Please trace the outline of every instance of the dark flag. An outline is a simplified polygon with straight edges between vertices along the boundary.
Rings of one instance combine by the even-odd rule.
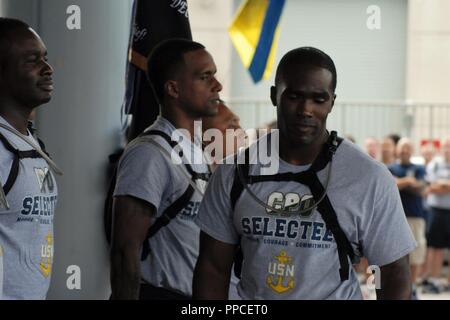
[[[192,39],[188,16],[187,0],[134,0],[128,57],[127,71],[126,75],[127,81],[125,97],[121,114],[132,115],[131,125],[125,122],[126,132],[126,138],[128,142],[138,136],[141,132],[155,121],[159,113],[159,106],[146,77],[146,64],[147,56],[156,45],[165,39],[176,38]],[[115,188],[117,164],[124,149],[120,149],[109,156],[109,165],[107,169],[109,184],[104,207],[104,224],[107,242],[110,243],[111,239],[113,193]]]
[[[123,112],[128,115],[132,115],[132,120],[126,134],[128,142],[132,140],[151,124],[155,121],[159,113],[159,106],[151,88],[146,79],[146,64],[147,56],[156,45],[165,39],[176,38],[192,39],[188,15],[187,0],[135,0],[133,6],[133,13],[128,56],[127,77],[127,84],[125,98],[123,108]]]

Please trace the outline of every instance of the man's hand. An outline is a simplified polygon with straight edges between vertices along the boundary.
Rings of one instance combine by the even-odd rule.
[[[154,207],[149,203],[133,197],[127,196],[114,197],[113,210],[113,224],[112,237],[111,260],[111,277],[112,299],[139,299],[140,273],[140,255],[142,244],[146,239],[148,230],[151,225],[151,218],[155,212]]]

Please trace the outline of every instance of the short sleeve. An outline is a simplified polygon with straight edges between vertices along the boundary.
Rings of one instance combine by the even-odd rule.
[[[360,243],[361,243],[364,255],[371,265],[383,266],[393,262],[403,257],[415,249],[416,243],[406,219],[398,190],[393,177],[389,174],[387,170],[380,170],[375,177],[375,185],[368,190],[374,191],[373,205],[368,212],[372,211],[368,218],[362,226]]]
[[[146,201],[154,205],[158,212],[161,204],[161,200],[166,198],[164,195],[168,188],[168,184],[171,179],[167,161],[158,149],[149,144],[138,144],[127,150],[123,155],[119,163],[117,174],[117,178],[114,196],[132,196]]]
[[[201,229],[204,232],[215,239],[225,243],[236,244],[239,242],[239,237],[233,222],[233,211],[231,207],[230,194],[231,187],[234,175],[234,165],[222,164],[216,169],[209,182],[196,219],[197,224]]]

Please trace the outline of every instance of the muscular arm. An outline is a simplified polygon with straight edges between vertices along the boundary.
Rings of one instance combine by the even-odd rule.
[[[426,185],[427,184],[423,181],[418,180],[412,177],[404,177],[402,178],[396,178],[397,187],[398,187],[400,191],[403,190],[413,193],[417,195],[422,195],[425,189]]]
[[[402,190],[411,186],[412,183],[411,179],[412,179],[411,177],[407,177],[399,178],[396,177],[395,179],[397,186],[400,189],[398,190]]]
[[[224,300],[228,299],[228,293],[231,269],[236,251],[236,246],[216,240],[205,233],[201,231],[200,240],[200,252],[194,272],[193,283],[193,299],[217,299]]]
[[[410,299],[411,295],[411,282],[409,262],[408,256],[404,256],[396,261],[380,268],[381,276],[381,289],[377,290],[377,300],[406,300]]]
[[[150,204],[142,200],[128,196],[120,196],[114,198],[113,209],[114,218],[113,223],[111,258],[111,277],[112,299],[138,299],[139,295],[140,275],[140,254],[142,244],[146,238],[147,233],[151,223],[151,218],[155,211],[154,207]]]
[[[450,193],[450,181],[445,181],[447,182],[435,182],[431,183],[428,189],[429,194],[430,193],[441,194],[445,194]]]

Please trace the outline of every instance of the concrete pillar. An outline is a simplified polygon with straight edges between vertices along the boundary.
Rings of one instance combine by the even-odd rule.
[[[23,19],[35,27],[42,37],[48,49],[49,59],[54,68],[55,93],[52,101],[38,109],[37,120],[38,130],[54,160],[64,170],[64,176],[57,179],[60,192],[59,202],[55,216],[55,248],[51,287],[48,295],[48,299],[104,299],[110,297],[108,252],[103,229],[103,204],[106,186],[106,173],[107,157],[115,148],[120,140],[120,108],[122,103],[125,85],[124,78],[132,0],[126,0],[42,0],[38,1],[18,0],[2,1],[4,15]],[[68,16],[65,9],[74,3],[81,8],[81,30],[68,30],[66,23]],[[66,285],[67,278],[66,269],[72,265],[80,266],[81,272],[81,290],[69,290]]]
[[[407,85],[407,98],[415,102],[426,103],[426,106],[416,109],[414,115],[413,133],[416,141],[423,139],[438,139],[450,134],[450,107],[450,95],[448,94],[450,86],[450,21],[447,16],[450,11],[450,2],[445,0],[428,1],[424,0],[409,0],[408,25],[408,42]],[[443,107],[439,104],[448,104]]]

